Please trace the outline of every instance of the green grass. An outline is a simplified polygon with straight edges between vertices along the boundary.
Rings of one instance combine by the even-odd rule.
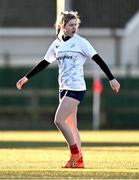
[[[44,178],[45,179],[139,179],[139,131],[81,131],[81,135],[82,143],[85,165],[85,169],[65,169],[61,168],[66,162],[69,158],[69,153],[65,142],[62,135],[57,131],[48,131],[50,132],[42,131],[0,131],[0,178],[11,178],[16,179],[21,178],[27,179],[31,178],[40,179]]]

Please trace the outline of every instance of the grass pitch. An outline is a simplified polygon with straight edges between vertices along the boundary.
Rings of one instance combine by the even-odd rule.
[[[69,158],[69,152],[67,149],[67,145],[64,140],[63,136],[57,131],[0,131],[0,178],[15,179],[28,179],[32,178],[39,179],[45,178],[43,179],[139,179],[139,131],[80,131],[81,136],[85,165],[85,169],[65,169],[61,168],[66,162]]]

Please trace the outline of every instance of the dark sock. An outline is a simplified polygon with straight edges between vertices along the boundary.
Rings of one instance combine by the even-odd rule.
[[[79,152],[78,148],[76,144],[75,144],[71,146],[70,145],[70,150],[71,154],[78,154]]]

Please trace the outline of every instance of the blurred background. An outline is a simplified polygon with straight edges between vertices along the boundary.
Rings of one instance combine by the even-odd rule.
[[[61,0],[0,0],[0,130],[47,130],[56,129],[53,122],[54,114],[58,104],[58,68],[56,63],[54,63],[31,79],[20,92],[15,87],[16,82],[28,72],[35,65],[42,60],[47,50],[51,43],[55,38],[55,31],[54,27],[56,16],[62,9],[78,11],[82,22],[79,30],[79,34],[89,40],[90,42],[107,64],[115,76],[121,84],[121,89],[120,93],[116,94],[110,89],[109,82],[105,75],[97,65],[91,60],[86,61],[85,68],[85,77],[87,85],[87,92],[84,99],[79,106],[78,119],[78,127],[83,130],[100,129],[139,129],[139,0]]]

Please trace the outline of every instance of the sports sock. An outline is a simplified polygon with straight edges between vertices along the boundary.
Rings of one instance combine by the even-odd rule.
[[[70,150],[71,154],[78,154],[79,152],[78,148],[76,144],[75,144],[71,146],[70,145]]]

